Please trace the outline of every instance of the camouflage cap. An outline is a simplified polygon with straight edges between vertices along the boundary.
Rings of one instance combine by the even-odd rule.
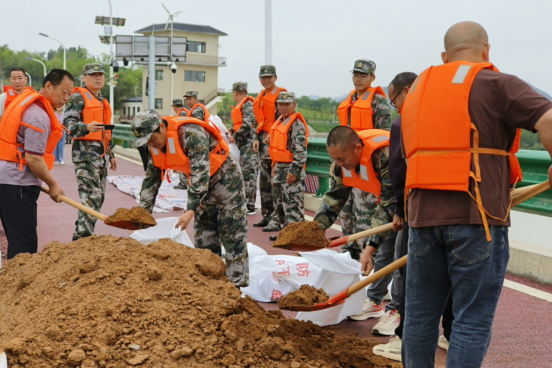
[[[233,91],[242,92],[247,92],[247,82],[235,82],[233,85],[232,93]]]
[[[154,110],[145,110],[137,114],[136,114],[131,123],[131,128],[136,138],[131,147],[138,147],[146,145],[150,139],[153,133],[160,125],[162,121],[160,115]]]
[[[285,103],[291,103],[296,102],[295,95],[293,92],[289,92],[283,91],[279,93],[279,94],[276,102]]]
[[[181,98],[174,98],[172,102],[172,106],[184,106],[184,100]]]
[[[99,63],[90,63],[92,64],[88,64],[84,65],[83,70],[83,74],[86,75],[96,73],[101,73],[105,74],[105,71],[103,65]]]
[[[187,91],[184,96],[185,97],[196,97],[197,99],[198,95],[198,92],[196,91]]]
[[[374,74],[376,69],[376,65],[373,61],[365,59],[360,59],[355,61],[354,68],[350,71],[353,72],[357,72],[365,74]]]
[[[276,69],[274,65],[262,65],[260,69],[260,72],[259,77],[270,76],[276,76]]]

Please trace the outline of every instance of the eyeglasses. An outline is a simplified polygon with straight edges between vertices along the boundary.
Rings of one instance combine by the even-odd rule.
[[[393,99],[392,101],[391,99],[390,105],[395,108],[396,108],[395,101],[397,98],[405,88],[404,86],[403,88],[401,88],[397,94]]]

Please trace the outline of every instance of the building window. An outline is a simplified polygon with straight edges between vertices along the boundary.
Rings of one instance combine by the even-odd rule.
[[[206,52],[206,43],[204,42],[188,41],[187,44],[187,51],[191,52],[204,53]]]
[[[123,106],[123,115],[126,115],[126,107]]]
[[[162,81],[163,79],[163,70],[155,70],[155,80],[158,81]]]
[[[155,109],[163,109],[163,106],[162,99],[159,98],[158,100],[156,97],[155,102]]]
[[[141,112],[140,111],[140,107],[137,107],[137,113]]]
[[[186,70],[185,73],[185,81],[198,82],[205,82],[205,72],[201,71],[192,71]]]

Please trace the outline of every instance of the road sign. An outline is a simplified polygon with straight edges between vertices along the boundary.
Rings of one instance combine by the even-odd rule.
[[[116,46],[116,60],[127,62],[132,61],[136,63],[147,63],[149,59],[149,37],[145,36],[118,35],[114,37],[114,42]],[[159,37],[155,36],[155,62],[186,62],[187,37],[173,37],[171,42],[171,37]]]

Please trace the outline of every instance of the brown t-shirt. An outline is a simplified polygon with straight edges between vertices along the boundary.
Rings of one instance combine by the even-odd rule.
[[[525,129],[535,133],[534,126],[544,113],[552,108],[552,102],[539,94],[523,81],[514,76],[483,69],[475,78],[469,97],[469,115],[480,134],[480,147],[500,149],[508,151],[514,140],[517,128]],[[416,228],[434,226],[476,224],[482,224],[482,219],[476,203],[467,192],[414,189],[408,197],[408,221],[410,226]],[[481,180],[479,184],[484,208],[492,215],[503,219],[508,215],[506,222],[487,217],[490,226],[510,226],[510,219],[507,211],[510,201],[510,169],[507,157],[484,154],[480,154]],[[470,190],[475,198],[474,183],[471,179]],[[472,172],[476,171],[472,160]]]

